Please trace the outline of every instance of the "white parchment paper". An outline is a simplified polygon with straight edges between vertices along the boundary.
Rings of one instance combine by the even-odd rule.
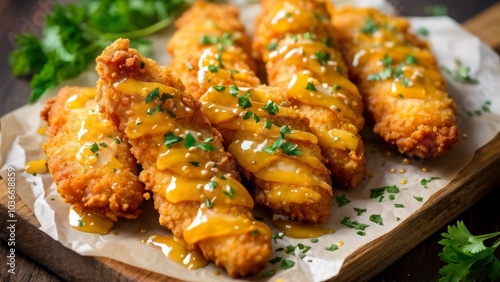
[[[391,149],[368,129],[363,130],[367,161],[368,177],[355,191],[334,190],[335,196],[351,201],[344,205],[334,204],[331,217],[325,227],[336,231],[332,234],[321,236],[315,244],[307,239],[293,239],[286,236],[273,241],[272,259],[278,257],[295,261],[294,267],[282,271],[279,263],[269,264],[263,273],[273,270],[277,273],[270,278],[259,275],[241,280],[265,280],[273,281],[279,278],[289,281],[319,281],[328,279],[338,274],[345,258],[362,246],[389,232],[421,207],[432,195],[451,181],[458,172],[470,162],[476,150],[490,141],[500,130],[500,68],[499,57],[490,49],[448,17],[431,18],[412,18],[413,29],[426,28],[429,32],[428,38],[441,65],[453,70],[455,59],[459,60],[471,69],[471,76],[480,82],[474,85],[459,83],[445,75],[450,93],[457,103],[461,134],[467,134],[454,149],[441,159],[407,159]],[[0,175],[6,179],[7,167],[14,167],[17,171],[16,192],[35,214],[41,225],[40,229],[65,246],[82,255],[108,257],[132,265],[172,277],[192,281],[222,281],[231,280],[224,272],[220,273],[213,264],[198,270],[188,270],[165,257],[159,249],[146,245],[142,241],[151,235],[169,233],[158,224],[158,215],[150,201],[143,206],[144,212],[137,220],[120,220],[109,235],[99,235],[80,232],[70,227],[67,220],[69,207],[57,193],[50,174],[32,175],[25,172],[25,165],[28,161],[45,158],[42,148],[47,136],[37,134],[37,129],[45,125],[38,116],[45,100],[25,106],[2,117],[0,130]],[[151,37],[156,60],[161,64],[168,64],[169,59],[164,50],[171,30]],[[243,5],[241,9],[242,18],[251,34],[254,16],[260,11],[258,5]],[[97,78],[95,71],[91,70],[70,81],[64,85],[93,86]],[[311,247],[303,258],[299,257],[300,249],[296,248],[292,254],[279,250],[300,244]],[[383,1],[353,1],[361,5],[368,4],[390,12],[392,8]],[[346,216],[352,221],[368,225],[363,231],[349,227],[341,223]],[[277,232],[269,215],[257,209],[256,213]],[[392,190],[384,190],[374,199],[371,190],[392,185]],[[338,250],[330,251],[325,249],[333,244],[339,246]],[[52,89],[45,99],[54,95],[58,89]]]

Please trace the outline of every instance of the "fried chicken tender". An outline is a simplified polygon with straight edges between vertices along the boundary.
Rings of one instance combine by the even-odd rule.
[[[364,125],[362,99],[357,88],[347,77],[347,68],[341,52],[337,49],[333,31],[329,21],[327,2],[315,0],[270,0],[262,2],[263,9],[256,22],[256,30],[253,46],[255,53],[265,61],[269,85],[278,87],[285,93],[295,107],[309,119],[312,132],[318,137],[323,156],[328,159],[327,165],[331,172],[333,180],[348,188],[355,188],[365,177],[365,161],[364,145],[358,132]]]
[[[47,101],[45,108],[41,111],[41,117],[49,123],[49,139],[44,145],[45,154],[49,157],[48,166],[56,184],[58,193],[69,203],[82,212],[88,212],[107,217],[115,221],[120,217],[132,219],[137,217],[141,212],[139,206],[143,200],[143,187],[138,178],[138,170],[136,160],[129,151],[130,146],[126,142],[122,142],[122,135],[104,114],[99,113],[97,105],[94,100],[95,92],[93,88],[65,87],[59,91],[58,95]]]
[[[211,85],[225,84],[225,80],[235,78],[236,86],[255,87],[261,83],[255,75],[256,67],[250,55],[250,39],[245,34],[245,27],[238,18],[238,9],[230,5],[218,4],[198,1],[176,21],[175,27],[183,30],[172,35],[167,46],[167,51],[172,55],[171,66],[174,71],[189,90],[189,93],[197,99],[206,92]],[[201,63],[220,55],[225,58],[218,58],[205,67],[200,73]],[[213,79],[208,83],[199,83],[199,76],[206,72],[208,68],[212,71],[206,74],[206,80]],[[219,71],[223,74],[210,75]],[[224,59],[224,67],[219,63]],[[219,48],[224,48],[224,52],[220,52]],[[224,70],[230,68],[231,72]]]
[[[255,220],[252,213],[254,202],[247,190],[241,185],[233,157],[224,151],[219,132],[213,129],[201,108],[199,102],[183,92],[185,88],[168,67],[159,67],[155,61],[145,58],[134,49],[129,49],[129,40],[119,39],[105,49],[97,59],[97,68],[100,78],[97,83],[97,99],[100,106],[119,127],[132,147],[131,151],[143,167],[140,178],[146,185],[146,189],[153,192],[155,208],[159,211],[161,224],[171,230],[174,236],[183,239],[191,250],[200,250],[208,260],[214,261],[216,265],[225,268],[230,276],[235,277],[253,274],[265,267],[270,256],[271,236],[269,227],[261,222]]]
[[[343,7],[334,10],[332,23],[336,30],[344,54],[349,62],[350,74],[362,93],[366,107],[367,117],[374,125],[374,132],[378,134],[388,143],[397,147],[400,153],[421,158],[441,156],[451,149],[459,140],[459,132],[455,115],[456,105],[446,92],[445,83],[440,73],[438,64],[427,43],[417,38],[408,31],[409,23],[406,19],[387,16],[374,9],[365,8]]]
[[[238,18],[237,10],[233,6],[210,3],[198,2],[176,23],[178,28],[168,46],[174,61],[172,67],[187,83],[187,91],[200,100],[210,121],[224,135],[226,149],[233,155],[240,166],[245,177],[255,185],[255,203],[270,207],[275,214],[282,214],[296,220],[318,223],[324,223],[330,215],[332,200],[331,180],[315,136],[308,132],[308,120],[300,113],[292,108],[288,100],[277,88],[261,85],[249,62],[249,41]],[[185,67],[185,62],[196,67],[196,71],[192,71]],[[186,40],[191,43],[183,45]]]

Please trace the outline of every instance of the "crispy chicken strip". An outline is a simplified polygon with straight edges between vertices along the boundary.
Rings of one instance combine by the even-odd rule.
[[[123,139],[122,135],[105,115],[99,112],[97,105],[94,100],[95,92],[93,88],[65,87],[59,91],[57,96],[47,101],[45,108],[41,111],[41,117],[49,123],[49,140],[44,145],[45,152],[49,158],[48,163],[49,169],[57,186],[57,191],[66,201],[82,212],[91,212],[117,221],[119,217],[130,218],[136,218],[141,212],[139,206],[143,200],[143,187],[138,178],[138,170],[136,160],[129,151],[130,146]]]
[[[362,93],[367,109],[367,116],[374,124],[374,132],[378,134],[390,144],[396,146],[401,153],[422,158],[441,156],[451,149],[460,139],[455,115],[456,105],[446,92],[445,83],[439,71],[439,67],[427,44],[408,32],[409,24],[406,19],[387,16],[373,9],[346,7],[334,10],[332,22],[339,36],[342,50],[349,62],[350,73]]]
[[[261,85],[247,64],[249,47],[239,43],[249,41],[241,27],[235,8],[228,5],[198,2],[177,22],[178,29],[168,47],[176,63],[172,66],[184,78],[191,76],[187,81],[196,81],[198,85],[188,84],[188,93],[194,93],[200,88],[207,91],[199,98],[208,117],[214,126],[223,134],[228,151],[234,155],[244,174],[255,186],[255,195],[256,203],[270,207],[274,213],[286,215],[293,219],[323,224],[328,218],[331,210],[332,198],[331,181],[315,136],[308,132],[308,122],[302,115],[291,107],[285,96],[280,93],[278,89]],[[196,72],[188,70],[183,62],[190,62],[197,67]],[[179,44],[187,39],[192,42],[188,47]],[[245,87],[247,81],[256,81],[249,87]],[[205,42],[204,38],[212,38],[209,42]],[[204,25],[209,20],[211,25]],[[199,60],[193,62],[192,57]]]
[[[270,255],[271,236],[269,227],[253,218],[252,210],[254,203],[249,193],[240,183],[234,160],[223,148],[220,133],[212,128],[201,108],[199,102],[183,92],[185,87],[172,73],[170,69],[158,66],[155,61],[143,57],[134,49],[129,49],[129,40],[119,39],[105,49],[97,59],[97,70],[100,76],[97,86],[97,99],[100,106],[119,127],[132,147],[131,151],[143,167],[140,178],[153,193],[155,206],[160,214],[160,223],[172,231],[175,236],[183,239],[191,250],[200,250],[206,258],[225,268],[230,276],[235,277],[256,273],[266,265]]]
[[[318,137],[323,156],[328,159],[327,165],[331,172],[334,180],[345,187],[353,188],[363,180],[365,173],[364,145],[358,133],[364,125],[362,100],[357,88],[347,77],[347,68],[341,52],[337,49],[325,1],[311,0],[272,0],[262,1],[263,11],[257,20],[255,37],[253,46],[254,50],[266,63],[269,85],[279,87],[299,110],[309,119],[312,132]]]

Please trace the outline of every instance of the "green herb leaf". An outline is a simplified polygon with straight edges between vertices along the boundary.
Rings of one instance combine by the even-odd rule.
[[[418,65],[418,61],[416,57],[412,54],[408,54],[405,58],[405,63],[409,65]]]
[[[356,221],[352,221],[351,222],[350,217],[344,217],[340,223],[350,228],[352,228],[360,230],[365,230],[370,225],[360,223]]]
[[[233,96],[237,96],[238,92],[239,92],[239,88],[238,87],[234,85],[230,85],[229,88],[229,93]]]
[[[221,85],[217,86],[213,86],[213,87],[217,92],[221,92],[225,90],[227,88],[224,86]]]
[[[311,91],[317,92],[317,90],[315,86],[312,82],[308,82],[305,89]]]
[[[277,46],[278,48],[278,42],[276,41],[271,42],[269,45],[268,44],[266,48],[268,51],[272,51],[276,50]]]
[[[366,212],[367,210],[368,209],[354,208],[353,208],[357,215],[359,216]]]
[[[222,191],[223,194],[232,199],[234,197],[235,193],[235,192],[233,188],[234,187],[229,186],[229,191]]]
[[[370,214],[369,220],[373,222],[382,226],[383,226],[383,221],[382,217],[378,214],[372,214],[371,216]]]
[[[335,251],[339,249],[339,248],[336,244],[332,244],[328,247],[325,247],[325,250],[330,251]]]
[[[150,103],[155,97],[160,98],[159,88],[157,87],[150,91],[150,93],[146,96],[145,101],[146,103]]]
[[[315,53],[315,55],[319,63],[323,66],[325,66],[327,63],[329,59],[329,54],[324,51],[319,51]]]
[[[428,188],[428,185],[427,187],[428,183],[429,183],[434,180],[440,179],[442,178],[436,177],[430,177],[429,179],[425,179],[425,178],[420,181],[420,183],[424,188]]]
[[[280,265],[281,269],[288,269],[294,267],[295,263],[293,260],[285,259],[281,261]]]
[[[213,203],[210,199],[206,198],[205,199],[205,204],[208,209],[211,209],[213,207]]]
[[[366,18],[365,21],[365,25],[362,27],[361,32],[368,35],[371,35],[377,31],[378,31],[379,28],[374,20],[370,18]]]
[[[252,106],[251,102],[249,98],[250,97],[250,93],[246,94],[248,95],[238,97],[238,105],[243,109],[244,109],[248,108]]]
[[[279,106],[275,103],[273,101],[269,100],[265,105],[263,108],[263,109],[271,115],[274,115],[279,112]]]
[[[352,201],[348,199],[345,194],[343,194],[339,196],[336,196],[336,201],[338,205],[338,207],[340,207],[346,205]]]
[[[164,135],[164,144],[169,148],[171,148],[172,145],[183,140],[183,138],[179,136],[177,136],[173,133],[169,131],[168,133]]]

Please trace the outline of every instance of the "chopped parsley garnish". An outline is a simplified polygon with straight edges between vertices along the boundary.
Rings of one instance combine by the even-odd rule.
[[[234,41],[231,34],[227,32],[224,32],[221,37],[219,37],[208,35],[203,35],[200,39],[200,43],[204,45],[216,45],[220,44],[220,46],[232,46],[234,43]]]
[[[414,196],[414,197],[418,202],[422,202],[423,201],[423,197],[418,196]]]
[[[281,136],[274,142],[272,146],[267,147],[263,150],[271,154],[274,154],[275,150],[279,148],[281,148],[286,155],[293,156],[299,156],[303,153],[302,152],[298,145],[294,144],[295,143],[288,142],[284,139],[285,135],[290,133],[291,132],[291,128],[287,125],[280,127],[280,132]]]
[[[275,264],[281,261],[283,259],[280,257],[276,257],[274,258],[269,261],[271,264]]]
[[[175,97],[173,94],[167,93],[169,94],[165,93],[162,93],[161,97],[160,99],[162,103],[165,103],[166,100],[171,99]]]
[[[424,188],[428,188],[428,185],[427,187],[428,183],[429,183],[434,180],[440,179],[442,178],[436,177],[430,177],[429,179],[425,179],[425,178],[420,181],[420,183]]]
[[[387,79],[392,76],[392,72],[391,68],[385,68],[384,70],[378,73],[374,74],[369,74],[367,80],[370,81],[379,81]]]
[[[104,148],[109,146],[104,142],[102,142],[98,144],[100,145],[100,146]]]
[[[234,85],[230,85],[229,88],[229,92],[232,96],[236,96],[238,94],[239,90],[239,88],[238,87]]]
[[[339,196],[336,196],[336,201],[338,205],[338,207],[344,206],[345,205],[351,202],[352,201],[348,199],[345,194],[343,194]]]
[[[385,193],[395,194],[400,192],[399,188],[395,185],[391,185],[393,186],[385,186],[377,188],[370,189],[370,198],[373,199],[378,199],[380,203],[381,202],[385,196]],[[390,199],[393,200],[393,198]]]
[[[145,62],[144,61],[140,61],[140,69],[144,69],[145,65]]]
[[[199,162],[193,161],[189,161],[190,164],[196,167],[199,167],[201,164]]]
[[[329,37],[325,37],[321,39],[322,40],[320,41],[328,47],[335,47],[335,44],[332,38]]]
[[[149,115],[151,115],[155,112],[155,108],[150,108],[145,112]]]
[[[429,34],[429,30],[424,27],[421,27],[417,29],[417,33],[423,36],[428,36]]]
[[[340,223],[350,228],[353,228],[358,230],[362,230],[364,231],[370,225],[360,223],[356,221],[352,221],[351,222],[350,217],[344,217]]]
[[[251,96],[250,91],[246,94],[248,95],[238,97],[238,105],[243,109],[244,109],[248,108],[252,106],[251,102],[249,98]]]
[[[210,199],[206,198],[205,199],[205,204],[208,209],[211,209],[213,207],[213,203]]]
[[[97,143],[95,141],[90,148],[90,150],[92,153],[96,153],[99,149],[99,147]]]
[[[275,275],[276,273],[276,271],[272,269],[270,270],[269,270],[265,272],[264,272],[259,276],[264,277],[271,277]]]
[[[223,194],[232,199],[234,197],[235,193],[235,192],[233,188],[234,187],[229,186],[229,191],[222,191]]]
[[[312,82],[308,82],[305,89],[311,91],[317,92],[317,90],[315,86]]]
[[[264,128],[269,129],[272,127],[273,123],[271,121],[267,120],[265,120],[264,123]]]
[[[371,35],[377,31],[378,31],[379,28],[374,20],[370,18],[367,18],[366,17],[364,26],[361,28],[361,32],[365,33],[363,34]]]
[[[243,115],[242,118],[245,120],[249,119],[253,114],[254,113],[250,111],[246,111]]]
[[[217,182],[213,181],[209,181],[211,182],[207,182],[209,183],[207,184],[210,189],[212,190],[216,188],[217,188],[218,185]]]
[[[208,68],[209,71],[213,73],[219,72],[218,71],[218,67],[214,65],[209,65]]]
[[[294,267],[295,263],[293,260],[283,259],[280,264],[281,269],[288,269]]]
[[[448,9],[446,6],[439,4],[435,5],[429,5],[424,7],[424,13],[428,16],[443,16],[448,15]]]
[[[172,145],[183,140],[183,138],[179,136],[177,136],[171,132],[168,132],[168,133],[164,135],[164,144],[169,148],[171,148]]]
[[[267,45],[266,49],[269,51],[273,51],[276,50],[277,46],[278,48],[278,42],[276,41],[275,41],[271,42],[271,43]]]
[[[359,216],[366,212],[367,210],[368,209],[354,208],[353,208],[357,215]]]
[[[335,251],[339,249],[339,248],[336,244],[332,244],[328,247],[325,247],[325,250],[330,251]]]
[[[478,81],[470,76],[470,67],[468,66],[463,66],[460,60],[456,59],[455,60],[455,68],[453,71],[448,68],[444,66],[442,66],[442,70],[449,75],[452,76],[455,81],[468,84],[476,84],[479,82]]]
[[[116,143],[119,144],[121,143],[121,141],[119,137],[116,137],[115,140]]]
[[[284,239],[282,238],[286,235],[282,232],[278,232],[274,231],[272,234],[272,239],[274,239],[274,242],[277,243],[276,239],[277,240],[278,239]]]
[[[410,79],[406,77],[403,77],[402,81],[401,79],[401,82],[404,87],[408,87],[409,86],[411,81],[410,80]]]
[[[171,117],[174,118],[176,118],[176,114],[171,111],[172,110],[166,109],[167,114]]]
[[[315,243],[319,242],[320,241],[316,238],[312,238],[311,237],[310,242]]]
[[[279,106],[275,103],[273,101],[269,100],[265,105],[263,108],[263,109],[271,115],[274,115],[279,112]]]
[[[220,178],[222,180],[227,180],[226,176],[225,175],[221,175]]]
[[[395,208],[404,208],[405,207],[404,204],[400,204],[396,203],[394,204]]]
[[[382,226],[383,226],[383,221],[382,217],[378,214],[372,214],[371,216],[370,214],[369,220],[373,222]]]
[[[160,98],[159,87],[157,87],[150,91],[150,93],[146,96],[145,101],[147,103],[149,103],[156,97]]]
[[[213,151],[215,150],[214,146],[208,143],[209,142],[213,141],[213,137],[208,138],[203,142],[197,142],[195,137],[190,133],[189,132],[186,136],[184,144],[185,148],[188,149],[192,147],[194,147],[204,151]]]
[[[334,91],[339,91],[337,90],[341,89],[341,86],[336,84],[334,85],[332,86],[334,87],[332,87]]]
[[[325,66],[327,64],[330,55],[324,51],[319,51],[315,53],[315,55],[319,63],[323,66]]]
[[[357,234],[361,236],[365,236],[363,235],[367,234],[363,231],[358,231]]]
[[[225,90],[226,88],[225,86],[221,85],[217,86],[213,86],[213,87],[217,92],[221,92]]]
[[[386,68],[391,66],[393,62],[393,59],[389,57],[387,53],[385,54],[384,55],[384,56],[380,61]]]
[[[405,63],[409,65],[418,65],[418,61],[416,57],[412,54],[408,54],[405,58]]]

